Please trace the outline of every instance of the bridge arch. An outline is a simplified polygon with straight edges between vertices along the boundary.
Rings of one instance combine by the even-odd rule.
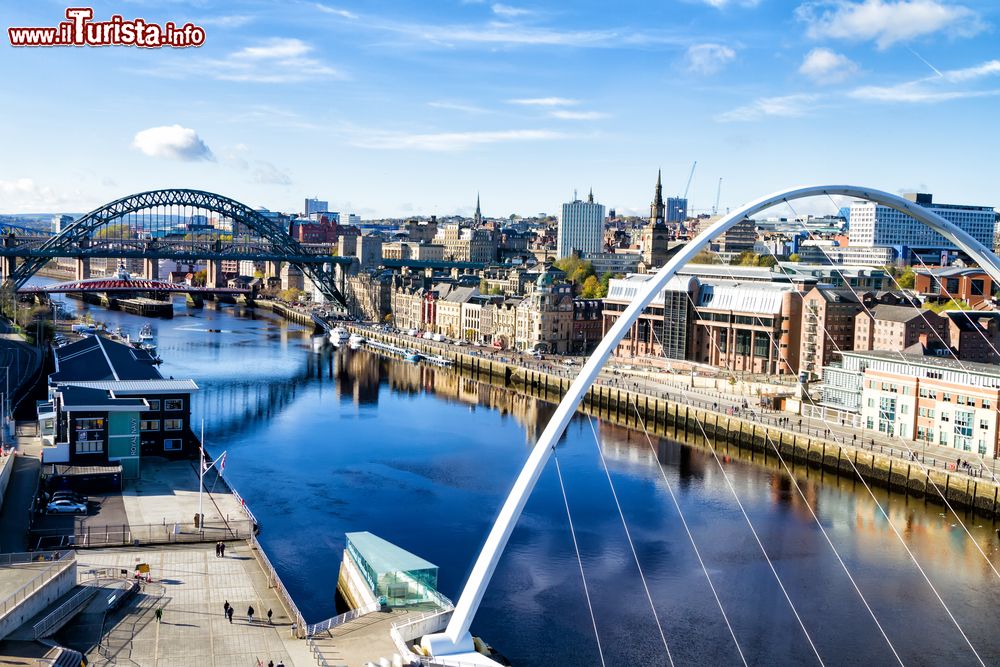
[[[320,259],[310,259],[310,255],[288,232],[281,224],[242,203],[219,194],[193,189],[174,188],[148,191],[126,196],[106,204],[82,216],[40,245],[19,265],[13,269],[7,279],[18,289],[50,259],[61,254],[87,256],[86,248],[96,233],[143,211],[191,210],[213,212],[233,222],[234,227],[240,225],[266,240],[274,254],[287,258],[288,262],[300,268],[319,288],[327,298],[343,304],[343,297],[335,285],[333,273]],[[140,252],[131,238],[114,239],[122,248],[134,253]]]
[[[710,226],[687,244],[639,289],[633,300],[601,341],[570,386],[532,450],[507,497],[476,561],[444,632],[423,637],[423,645],[438,656],[472,650],[471,623],[508,540],[539,477],[582,399],[597,377],[605,362],[643,311],[676,273],[715,238],[748,217],[780,203],[814,196],[839,195],[868,200],[906,213],[940,234],[970,255],[996,281],[1000,281],[1000,258],[966,232],[937,214],[897,195],[869,188],[847,185],[817,185],[780,190],[740,206]]]

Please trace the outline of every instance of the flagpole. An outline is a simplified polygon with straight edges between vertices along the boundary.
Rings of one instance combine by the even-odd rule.
[[[204,531],[203,498],[203,489],[204,483],[203,479],[205,470],[204,439],[204,417],[201,424],[200,456],[199,469],[199,503],[198,526],[200,530]]]

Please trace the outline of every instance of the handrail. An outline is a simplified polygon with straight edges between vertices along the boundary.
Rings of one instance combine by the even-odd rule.
[[[33,626],[33,633],[36,640],[44,638],[51,628],[64,619],[67,612],[77,607],[84,601],[94,597],[101,588],[100,586],[87,586],[75,594],[68,600],[47,615]]]
[[[303,615],[296,605],[293,599],[287,590],[257,539],[255,533],[251,530],[250,539],[251,547],[254,548],[267,572],[269,583],[279,590],[284,601],[290,608],[290,610],[295,618],[295,623],[292,628],[296,637],[303,637],[306,629],[306,624]]]
[[[51,559],[45,558],[38,561],[51,563],[35,576],[7,596],[2,602],[0,609],[0,618],[11,610],[26,599],[32,593],[40,587],[51,580],[53,571],[61,569],[70,561],[75,560],[75,554],[71,549],[64,552],[55,552],[55,557]],[[26,554],[11,554],[17,556]]]
[[[305,631],[307,637],[312,637],[315,635],[348,622],[366,614],[376,612],[382,608],[381,602],[377,601],[370,604],[338,615],[317,623],[306,625]]]

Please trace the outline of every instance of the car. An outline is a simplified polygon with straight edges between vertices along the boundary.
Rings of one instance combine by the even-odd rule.
[[[66,498],[59,498],[49,502],[46,507],[48,513],[53,514],[75,513],[80,514],[86,514],[88,511],[88,507],[85,503],[79,502]]]
[[[567,360],[563,361],[563,365],[568,366],[572,366],[577,365],[575,361],[571,359],[565,359]]]
[[[463,339],[457,339],[454,344],[457,346],[464,346],[468,345],[468,342]]]
[[[422,338],[426,340],[432,340],[434,336],[433,332],[428,331],[423,334]]]
[[[413,328],[412,328],[407,331],[407,335],[412,336],[416,336],[417,334],[417,330]]]
[[[89,499],[74,491],[70,490],[60,490],[52,493],[49,499],[50,501],[63,498],[86,504]]]

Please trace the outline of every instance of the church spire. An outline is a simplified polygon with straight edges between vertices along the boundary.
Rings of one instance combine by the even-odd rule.
[[[474,223],[475,227],[481,226],[482,222],[482,217],[480,203],[480,196],[477,191],[477,199],[476,208],[474,216]]]
[[[591,187],[589,192],[588,199],[588,203],[594,203],[594,200],[593,191]]]
[[[650,225],[664,224],[665,220],[665,208],[662,195],[662,185],[661,170],[658,170],[658,174],[654,197],[650,210]]]

